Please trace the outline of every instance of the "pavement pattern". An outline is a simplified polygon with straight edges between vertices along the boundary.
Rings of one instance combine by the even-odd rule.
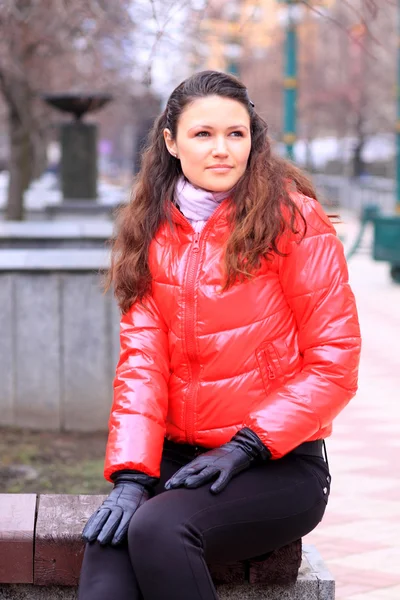
[[[304,539],[304,543],[315,544],[336,581],[336,600],[400,600],[400,285],[391,281],[388,264],[374,261],[371,257],[371,230],[363,247],[349,262],[350,283],[356,296],[363,342],[360,370],[359,389],[356,396],[334,422],[334,433],[327,441],[328,456],[332,477],[332,489],[325,517],[316,529]],[[345,248],[350,246],[359,225],[351,215],[342,216],[344,223],[338,226],[339,233],[344,235]]]

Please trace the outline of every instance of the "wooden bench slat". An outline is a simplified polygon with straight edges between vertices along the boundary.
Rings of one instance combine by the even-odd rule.
[[[33,583],[33,563],[34,533],[36,502],[36,494],[0,494],[0,583]]]
[[[35,555],[34,562],[34,583],[41,586],[58,585],[72,586],[78,584],[84,549],[84,545],[81,539],[81,533],[87,520],[103,501],[106,496],[86,495],[41,495],[39,500],[36,530]]]

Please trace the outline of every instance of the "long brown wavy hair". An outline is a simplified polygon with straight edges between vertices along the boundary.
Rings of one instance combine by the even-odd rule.
[[[279,236],[288,228],[294,233],[304,235],[306,228],[305,220],[289,194],[289,184],[302,193],[316,199],[314,187],[306,175],[289,162],[273,154],[267,132],[267,124],[257,113],[249,97],[245,85],[231,75],[214,71],[204,71],[195,74],[184,81],[172,92],[164,111],[155,122],[142,158],[142,165],[133,189],[130,203],[123,207],[118,216],[116,234],[112,241],[111,263],[106,282],[106,289],[112,286],[122,312],[126,312],[137,301],[142,301],[151,290],[152,282],[148,258],[149,246],[161,224],[168,220],[173,227],[171,216],[171,203],[178,178],[183,174],[179,160],[173,157],[167,150],[163,135],[164,128],[168,128],[175,140],[180,116],[187,105],[196,99],[214,95],[238,101],[246,108],[250,117],[251,135],[251,149],[246,170],[236,186],[232,196],[232,209],[229,215],[231,233],[225,249],[226,289],[238,279],[251,278],[259,266],[262,257],[271,259],[274,253],[282,255],[277,246]],[[300,221],[302,231],[297,230]]]

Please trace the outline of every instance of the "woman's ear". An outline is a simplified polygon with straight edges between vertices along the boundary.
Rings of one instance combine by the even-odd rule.
[[[163,132],[165,144],[166,144],[167,149],[170,153],[170,154],[176,158],[180,158],[178,156],[176,144],[172,137],[171,131],[167,128],[163,130]]]

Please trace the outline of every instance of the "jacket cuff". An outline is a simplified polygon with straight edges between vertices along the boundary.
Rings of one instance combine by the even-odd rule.
[[[136,483],[142,485],[148,489],[152,489],[159,482],[159,478],[151,477],[143,472],[132,470],[120,470],[113,473],[110,477],[113,483],[127,483],[125,482]]]
[[[263,460],[267,460],[271,458],[271,453],[268,448],[264,445],[256,433],[254,433],[250,428],[246,427],[239,431],[233,436],[232,441],[239,443],[242,448],[251,458],[255,458],[259,457]]]

